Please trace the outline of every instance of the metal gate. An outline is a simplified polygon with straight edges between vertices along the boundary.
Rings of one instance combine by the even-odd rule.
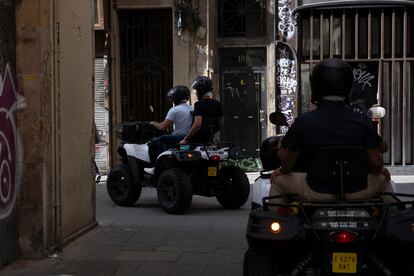
[[[246,150],[246,154],[253,157],[257,157],[259,146],[261,141],[259,115],[260,89],[263,76],[263,72],[236,72],[226,71],[221,75],[223,88],[221,94],[221,99],[224,109],[225,124],[223,130],[223,136],[222,140],[233,142]]]
[[[220,96],[224,112],[225,123],[222,133],[222,140],[233,142],[246,150],[246,154],[253,157],[257,157],[261,141],[262,132],[262,128],[266,128],[264,123],[262,127],[261,105],[265,107],[266,95],[262,95],[265,91],[265,67],[266,54],[265,49],[259,48],[243,48],[239,49],[220,49],[220,56],[221,71],[220,76]]]
[[[387,115],[382,121],[380,132],[390,146],[390,150],[384,154],[384,161],[389,165],[401,165],[405,166],[414,164],[414,151],[413,147],[414,135],[414,96],[414,8],[401,7],[383,7],[344,9],[340,7],[332,9],[301,11],[299,19],[300,29],[300,35],[298,52],[301,65],[301,112],[308,111],[310,106],[309,95],[309,74],[312,66],[322,58],[333,57],[344,59],[354,65],[354,81],[367,88],[376,86],[375,97],[378,97],[379,103],[387,109]]]
[[[141,121],[162,120],[169,106],[166,100],[166,94],[172,85],[172,11],[169,9],[158,9],[154,10],[123,10],[119,12],[120,24],[121,83],[122,121]],[[150,112],[150,106],[154,106],[155,112]]]

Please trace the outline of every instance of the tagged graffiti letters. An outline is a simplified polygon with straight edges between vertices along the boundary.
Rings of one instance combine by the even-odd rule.
[[[279,0],[278,14],[279,20],[278,28],[284,38],[288,40],[292,38],[294,34],[294,21],[292,16],[291,1],[292,0]]]
[[[293,54],[290,48],[286,45],[280,44],[277,49],[277,57],[278,57],[276,69],[276,81],[279,92],[278,107],[280,111],[286,116],[289,125],[293,123],[294,119],[294,113],[293,115],[295,97],[297,85],[296,74],[296,62]],[[284,132],[283,128],[280,132]]]
[[[361,63],[357,65],[359,66],[358,67],[353,69],[354,81],[355,82],[363,85],[362,88],[364,90],[366,85],[369,85],[367,86],[372,87],[372,85],[371,81],[375,79],[375,76],[371,75],[371,73],[366,71],[365,72],[366,66],[366,65]]]

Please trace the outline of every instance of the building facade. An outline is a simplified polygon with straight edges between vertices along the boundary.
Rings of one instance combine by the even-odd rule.
[[[93,179],[93,60],[93,2],[80,0],[67,1],[55,0],[33,0],[28,1],[0,0],[0,13],[2,20],[0,27],[0,159],[0,267],[13,261],[17,256],[33,258],[41,258],[60,248],[73,238],[95,225],[95,187]]]
[[[380,104],[388,110],[387,116],[380,124],[379,130],[390,145],[390,149],[384,156],[386,164],[392,167],[393,173],[407,173],[413,170],[413,79],[412,55],[413,47],[413,1],[389,0],[360,1],[282,0],[154,0],[150,1],[114,0],[107,1],[111,20],[107,29],[110,40],[109,63],[111,70],[110,98],[111,152],[114,157],[117,143],[113,127],[123,121],[137,121],[161,120],[169,106],[165,99],[165,94],[173,85],[182,84],[188,85],[198,74],[211,77],[215,85],[214,96],[222,102],[225,114],[225,126],[221,133],[222,140],[235,142],[244,147],[249,155],[256,157],[262,140],[276,132],[285,132],[286,128],[277,129],[267,121],[268,114],[276,110],[283,112],[291,123],[297,115],[314,108],[310,102],[309,71],[321,58],[336,57],[348,61],[354,69],[353,105],[356,111],[365,112],[371,105]],[[155,114],[148,111],[149,105],[156,107]]]

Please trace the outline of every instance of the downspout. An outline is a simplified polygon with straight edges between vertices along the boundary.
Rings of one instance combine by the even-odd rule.
[[[60,39],[60,26],[56,19],[56,5],[55,0],[50,0],[50,10],[51,14],[50,19],[50,25],[51,61],[51,79],[52,83],[51,88],[51,137],[52,142],[51,181],[53,201],[53,243],[56,244],[59,253],[62,249],[62,213],[61,198],[62,200],[61,191],[61,171],[60,148],[60,51],[59,47]]]
[[[210,54],[210,15],[210,0],[207,0],[207,5],[206,10],[207,16],[206,14],[207,38],[206,44],[207,42],[206,49],[207,54],[206,65],[206,69],[207,77],[212,78],[209,66]]]

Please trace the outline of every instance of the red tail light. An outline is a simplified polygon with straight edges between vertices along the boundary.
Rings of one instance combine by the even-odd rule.
[[[292,208],[288,207],[280,207],[277,209],[277,213],[280,215],[285,216],[289,216],[293,214],[294,214],[294,210]]]
[[[220,161],[220,159],[221,159],[219,155],[212,155],[214,156],[210,156],[210,160],[215,161]]]
[[[352,243],[357,241],[358,240],[358,236],[356,233],[348,231],[339,231],[331,233],[331,240],[336,243]]]

